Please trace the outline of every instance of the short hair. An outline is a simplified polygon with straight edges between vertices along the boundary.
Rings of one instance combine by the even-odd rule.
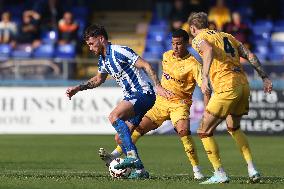
[[[172,36],[173,38],[177,38],[182,37],[185,42],[188,42],[189,40],[189,36],[187,32],[185,30],[181,29],[176,29],[178,30],[173,31]]]
[[[96,37],[100,35],[102,35],[107,41],[108,39],[108,35],[104,27],[104,26],[96,24],[94,24],[90,26],[85,30],[84,35],[84,40],[86,41],[91,37]]]
[[[188,19],[188,22],[190,26],[194,26],[198,29],[203,29],[208,28],[208,17],[206,13],[202,12],[195,12],[191,13]]]

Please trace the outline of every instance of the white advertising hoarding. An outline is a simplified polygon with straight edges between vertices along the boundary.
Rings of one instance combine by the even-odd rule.
[[[0,87],[0,134],[82,134],[112,134],[116,132],[108,120],[108,115],[122,98],[122,92],[120,88],[98,88],[77,93],[70,101],[65,95],[66,87],[14,87]]]

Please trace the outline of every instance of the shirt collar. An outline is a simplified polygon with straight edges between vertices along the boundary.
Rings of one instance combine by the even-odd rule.
[[[173,51],[172,56],[173,58],[179,61],[184,60],[191,56],[191,53],[190,52],[185,56],[181,58],[174,56],[174,52]]]
[[[110,55],[111,47],[111,42],[108,42],[107,46],[106,47],[106,55]]]

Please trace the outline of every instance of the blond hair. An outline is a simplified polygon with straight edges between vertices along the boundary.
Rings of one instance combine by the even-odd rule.
[[[203,29],[208,28],[208,17],[206,13],[202,12],[193,12],[195,13],[191,13],[188,19],[188,22],[190,26],[194,26],[198,29]]]

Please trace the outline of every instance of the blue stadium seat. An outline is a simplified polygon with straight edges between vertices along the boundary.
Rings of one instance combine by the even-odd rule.
[[[43,42],[43,43],[50,44],[54,44],[56,43],[58,39],[58,35],[57,31],[53,30],[49,31],[42,32],[41,37],[41,38]]]
[[[65,59],[71,59],[75,58],[76,54],[75,49],[75,45],[73,44],[67,44],[63,45],[58,45],[55,52],[55,56],[56,58]]]
[[[164,40],[166,36],[166,34],[165,30],[151,30],[153,31],[148,31],[147,39],[154,40],[160,42]]]
[[[81,6],[79,7],[72,7],[72,10],[71,11],[74,16],[75,19],[87,19],[89,11],[90,10],[86,7]]]
[[[271,44],[272,50],[273,53],[278,54],[284,55],[284,42],[273,42],[272,40]]]
[[[263,44],[265,45],[257,44],[259,45],[255,45],[255,52],[265,55],[268,54],[269,50],[268,45]]]
[[[78,33],[78,37],[79,39],[83,39],[84,29],[85,31],[86,25],[86,21],[83,19],[76,19],[75,21],[77,22],[79,26]]]
[[[271,52],[267,55],[268,57],[268,59],[273,62],[283,62],[284,60],[284,55],[283,54],[273,53],[275,52]]]
[[[255,22],[252,26],[252,28],[254,35],[262,37],[264,39],[269,39],[270,37],[271,32],[273,27],[273,22],[269,20],[259,20]]]
[[[18,59],[22,59],[31,58],[33,50],[31,46],[32,45],[19,45],[12,51],[11,55],[12,57]]]
[[[146,42],[146,46],[145,50],[146,52],[150,52],[155,54],[156,53],[163,53],[165,49],[162,42],[158,42],[154,40],[147,40]]]
[[[149,52],[144,52],[142,57],[146,60],[149,61],[156,61],[161,59],[162,58],[162,54],[155,53]]]
[[[52,44],[44,44],[40,46],[34,50],[33,56],[36,58],[52,58],[54,55],[54,48]]]
[[[9,59],[11,52],[11,46],[7,44],[0,44],[0,61],[5,61]]]

